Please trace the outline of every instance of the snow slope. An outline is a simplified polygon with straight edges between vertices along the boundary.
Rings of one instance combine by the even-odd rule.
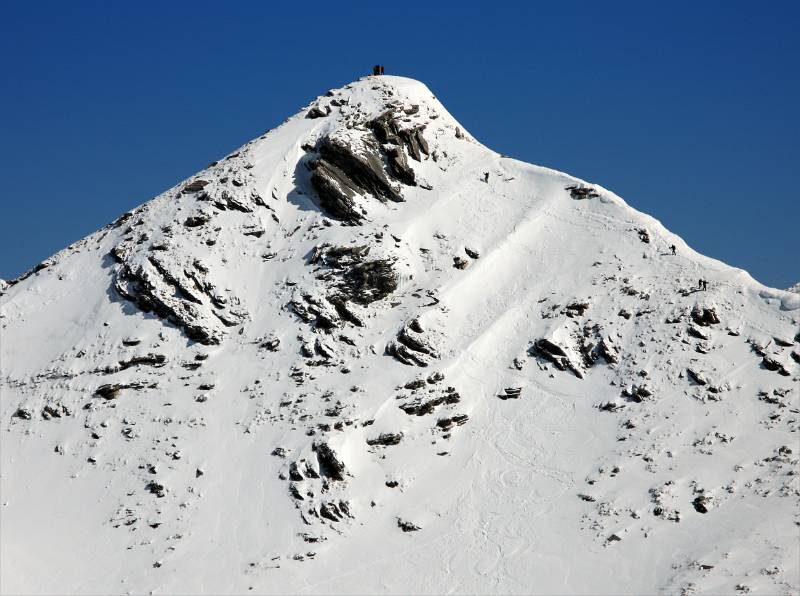
[[[633,209],[611,192],[556,171],[515,161],[484,147],[459,125],[424,85],[406,78],[369,76],[319,98],[285,123],[0,288],[1,432],[0,587],[3,593],[702,593],[797,593],[800,588],[800,494],[799,469],[800,295],[761,286],[745,272],[698,254],[654,219]]]

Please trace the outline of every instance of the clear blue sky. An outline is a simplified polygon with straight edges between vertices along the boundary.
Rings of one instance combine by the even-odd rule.
[[[782,288],[800,280],[800,149],[800,33],[799,2],[454,2],[78,2],[4,2],[0,10],[0,277],[10,279],[286,118],[317,95],[366,74],[373,63],[386,64],[387,72],[422,79],[454,114],[481,141],[506,155],[565,171],[614,190],[636,208],[652,214],[702,252],[750,271],[759,281]]]

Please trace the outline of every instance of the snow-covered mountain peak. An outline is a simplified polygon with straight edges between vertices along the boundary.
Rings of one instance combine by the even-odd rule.
[[[698,254],[674,234],[609,191],[568,175],[503,157],[472,138],[423,84],[409,78],[367,77],[321,96],[290,119],[1,288],[2,564],[3,591],[180,592],[576,592],[731,591],[739,584],[766,592],[797,590],[797,437],[800,295],[763,287],[744,272]]]

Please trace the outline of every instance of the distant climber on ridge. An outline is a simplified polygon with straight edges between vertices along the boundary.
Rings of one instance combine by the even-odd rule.
[[[377,76],[385,74],[384,73],[384,66],[380,65],[377,65],[373,66],[373,76]]]
[[[673,243],[670,247],[670,251],[671,250],[673,256],[676,255],[676,247]]]

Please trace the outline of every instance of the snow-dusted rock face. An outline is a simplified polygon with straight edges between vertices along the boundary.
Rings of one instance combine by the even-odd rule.
[[[653,219],[632,209],[611,192],[558,172],[501,157],[467,134],[421,83],[397,77],[369,77],[320,97],[300,114],[9,283],[0,285],[0,423],[2,427],[1,586],[3,593],[375,593],[578,593],[798,592],[800,295],[760,286],[744,272],[698,254]]]

